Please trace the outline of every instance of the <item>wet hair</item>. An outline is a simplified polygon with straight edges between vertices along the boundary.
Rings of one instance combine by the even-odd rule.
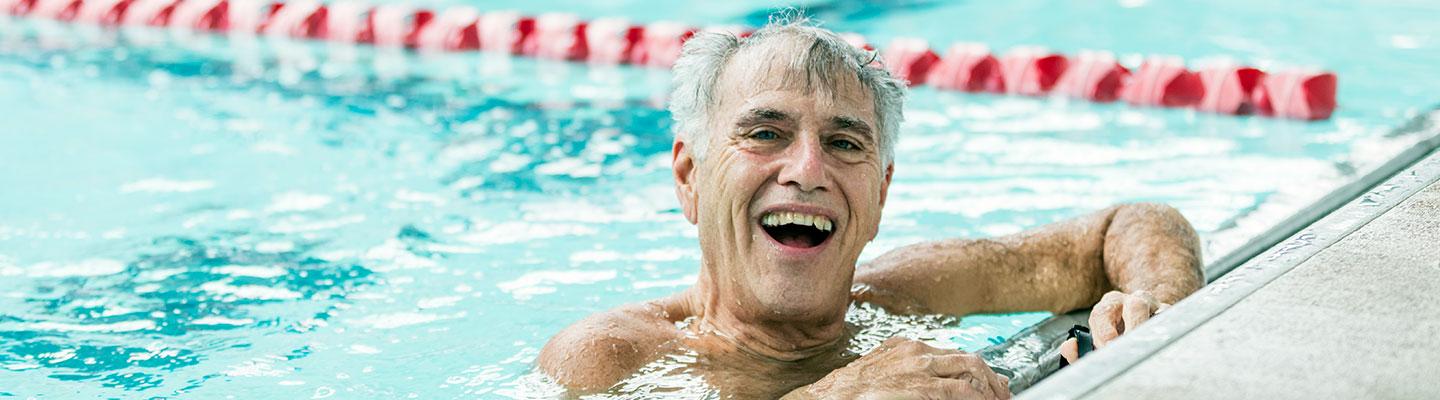
[[[669,109],[675,122],[675,134],[689,146],[697,159],[703,159],[708,141],[699,135],[708,134],[709,114],[714,101],[715,86],[726,63],[741,50],[760,47],[773,42],[795,41],[795,47],[805,50],[773,55],[783,57],[791,57],[788,61],[795,71],[804,71],[803,83],[807,89],[831,93],[847,74],[853,74],[863,88],[872,94],[877,121],[878,149],[884,166],[891,163],[900,125],[906,86],[904,82],[893,77],[881,64],[876,53],[853,46],[832,31],[817,26],[797,11],[787,10],[771,15],[769,23],[744,39],[733,32],[710,30],[700,32],[686,42],[673,70],[673,88],[670,99]]]

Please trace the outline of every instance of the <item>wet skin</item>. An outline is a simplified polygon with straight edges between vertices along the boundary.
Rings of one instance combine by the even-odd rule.
[[[706,133],[693,136],[709,142],[703,158],[697,158],[691,145],[677,138],[672,149],[676,192],[686,218],[698,227],[702,254],[697,284],[670,297],[624,306],[580,320],[553,337],[539,355],[539,368],[576,394],[604,391],[664,355],[690,351],[698,356],[690,371],[732,398],[850,398],[866,396],[889,398],[1009,397],[1003,381],[972,355],[895,339],[863,357],[845,351],[852,335],[843,318],[852,301],[868,301],[898,312],[963,314],[1031,310],[1061,312],[1096,306],[1091,323],[1102,346],[1162,308],[1198,289],[1202,283],[1197,237],[1186,221],[1170,207],[1148,204],[1124,205],[1014,235],[981,240],[949,239],[901,247],[857,268],[859,253],[876,235],[894,166],[880,155],[874,102],[857,78],[840,73],[826,85],[777,60],[783,52],[801,51],[807,44],[779,41],[738,52],[721,71]],[[791,239],[762,224],[766,215],[784,211],[823,216],[834,224],[819,242]]]

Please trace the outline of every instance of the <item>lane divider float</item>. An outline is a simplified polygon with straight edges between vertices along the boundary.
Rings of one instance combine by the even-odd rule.
[[[141,26],[319,40],[434,51],[490,51],[530,57],[598,64],[628,64],[660,68],[673,67],[684,42],[703,29],[674,22],[638,24],[619,18],[604,18],[588,21],[564,12],[529,17],[512,11],[485,12],[465,5],[437,11],[397,4],[373,6],[345,0],[324,3],[314,0],[269,1],[265,0],[0,0],[0,14],[109,26]],[[893,74],[915,85],[928,85],[945,90],[1036,96],[1056,95],[1098,102],[1122,101],[1137,106],[1189,108],[1204,112],[1234,115],[1252,114],[1306,120],[1327,120],[1336,108],[1337,77],[1333,72],[1306,70],[1264,71],[1250,66],[1223,64],[1191,69],[1178,57],[1146,57],[1132,71],[1107,52],[1084,51],[1072,56],[1035,47],[1017,47],[998,56],[981,43],[952,43],[941,56],[923,39],[897,38],[879,52]],[[862,35],[845,33],[840,36],[856,47],[875,49]],[[753,32],[747,27],[726,26],[702,28],[726,30],[745,36]]]

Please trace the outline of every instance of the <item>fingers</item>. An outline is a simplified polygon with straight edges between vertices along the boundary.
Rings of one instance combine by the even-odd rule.
[[[952,353],[954,354],[931,355],[927,355],[926,358],[929,362],[928,369],[934,376],[941,377],[958,377],[971,372],[975,371],[976,362],[983,365],[983,361],[980,361],[978,356],[966,353]],[[984,368],[988,371],[988,365]]]
[[[903,349],[918,350],[913,346],[923,344],[913,339],[897,336],[888,339],[871,351],[871,354],[877,354],[886,352],[892,349]]]
[[[982,396],[968,380],[949,378],[940,378],[930,383],[939,389],[936,394],[943,394],[937,398],[953,399],[976,398],[981,398]]]
[[[970,367],[972,372],[971,377],[977,380],[977,388],[996,398],[1009,398],[1008,380],[993,371],[989,366],[979,355],[967,354],[965,360]]]
[[[943,392],[955,394],[949,397],[971,398],[975,397],[1009,399],[1008,379],[995,373],[980,356],[955,350],[938,349],[917,340],[899,337],[894,337],[883,342],[871,355],[884,351],[888,352],[892,355],[912,360],[918,360],[918,364],[911,360],[908,368],[920,367],[920,372],[938,379],[935,383],[946,388]]]
[[[993,393],[997,399],[1010,399],[1009,382],[1008,378],[992,372],[989,380]]]
[[[955,353],[927,356],[931,364],[927,367],[938,377],[952,379],[958,381],[968,382],[974,393],[987,398],[1009,398],[1008,379],[996,374],[978,355],[967,353]]]
[[[956,378],[938,378],[930,383],[940,389],[937,394],[944,394],[939,398],[952,399],[1008,399],[1012,396],[1007,387],[996,386],[1000,383],[1009,384],[1001,377],[990,372],[989,374],[999,379],[992,379],[988,381],[976,375],[968,375]]]
[[[943,398],[950,399],[991,398],[997,397],[988,387],[977,383],[971,378],[967,376],[966,377],[950,378],[943,378],[933,383],[941,388],[941,393],[945,394]]]
[[[1112,291],[1105,294],[1100,301],[1093,308],[1089,319],[1090,327],[1096,349],[1101,348],[1125,333],[1134,329],[1168,306],[1157,301],[1145,291],[1139,291],[1129,294],[1117,291]]]
[[[1094,339],[1094,344],[1097,349],[1105,346],[1124,332],[1122,311],[1124,294],[1117,291],[1112,291],[1104,295],[1099,303],[1095,305],[1091,312],[1089,319],[1090,330]]]
[[[936,348],[917,340],[897,337],[888,339],[873,351],[848,365],[827,375],[809,389],[827,391],[830,395],[819,398],[862,398],[909,399],[990,398],[1010,399],[1009,381],[995,372],[977,355],[956,350]],[[868,373],[858,373],[854,371],[868,371]]]
[[[1123,309],[1122,316],[1124,324],[1124,330],[1129,331],[1146,321],[1155,313],[1156,306],[1155,302],[1142,292],[1138,292],[1129,296],[1125,296],[1123,300]]]

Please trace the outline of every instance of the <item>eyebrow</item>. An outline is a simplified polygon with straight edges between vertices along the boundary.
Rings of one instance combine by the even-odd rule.
[[[776,109],[763,107],[750,110],[736,122],[736,125],[742,127],[766,123],[790,122],[794,120],[790,115],[782,111]]]
[[[868,123],[857,118],[846,116],[836,116],[831,118],[830,125],[837,130],[850,130],[863,135],[869,140],[874,141],[874,134],[873,130]]]

